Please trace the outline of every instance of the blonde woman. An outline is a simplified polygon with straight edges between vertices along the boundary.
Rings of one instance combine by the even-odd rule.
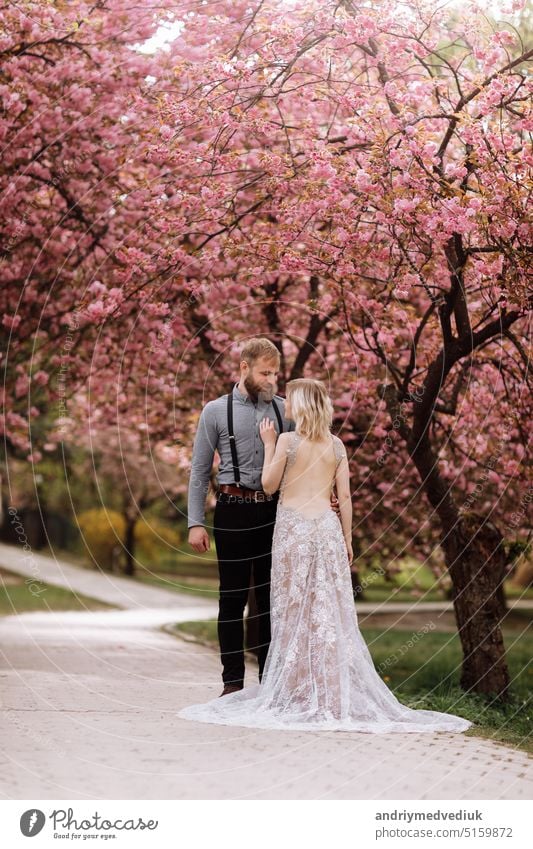
[[[349,730],[375,733],[441,731],[462,732],[473,724],[457,715],[411,709],[399,702],[377,673],[367,647],[359,630],[350,577],[352,509],[347,452],[342,441],[330,432],[333,410],[325,386],[320,380],[300,379],[287,383],[285,416],[295,422],[295,431],[277,435],[271,421],[265,418],[258,427],[265,446],[261,485],[267,494],[280,490],[272,546],[271,603],[272,636],[261,683],[180,711],[178,716],[199,721],[250,727],[306,730]],[[331,508],[330,495],[335,484],[339,501],[340,516]]]

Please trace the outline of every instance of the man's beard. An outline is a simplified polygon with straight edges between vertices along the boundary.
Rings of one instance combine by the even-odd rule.
[[[244,380],[244,385],[249,395],[254,402],[261,400],[267,403],[271,401],[275,393],[274,387],[269,386],[265,388],[255,382],[252,378],[248,376]]]

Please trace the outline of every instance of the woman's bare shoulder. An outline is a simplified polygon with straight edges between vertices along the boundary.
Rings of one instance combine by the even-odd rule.
[[[346,454],[346,447],[343,441],[338,435],[332,434],[333,440],[335,444],[336,451],[338,455],[343,456]]]

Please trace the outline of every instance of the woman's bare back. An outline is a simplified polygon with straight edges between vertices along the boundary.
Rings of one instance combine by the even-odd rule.
[[[294,432],[293,440],[288,449],[288,459],[281,486],[280,501],[284,507],[295,510],[308,519],[316,518],[331,508],[331,492],[339,459],[335,444],[336,437],[331,434],[324,440],[312,442]],[[291,451],[295,452],[291,459]]]

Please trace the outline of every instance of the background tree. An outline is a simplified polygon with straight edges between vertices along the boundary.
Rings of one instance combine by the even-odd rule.
[[[141,116],[132,110],[133,95],[149,88],[148,72],[154,69],[154,59],[133,48],[157,30],[156,2],[150,0],[140,8],[119,0],[43,3],[2,4],[0,15],[2,30],[0,92],[3,108],[0,118],[2,157],[0,168],[0,349],[2,353],[2,427],[7,446],[21,456],[31,453],[32,429],[38,432],[37,416],[48,410],[53,399],[60,409],[94,365],[91,357],[103,291],[108,303],[120,303],[127,294],[123,287],[106,285],[110,268],[118,264],[113,254],[142,226],[143,211],[128,199],[131,187],[150,177],[150,164],[134,163],[130,156],[140,125],[151,120],[151,101],[147,99]],[[37,441],[37,452],[46,438]]]

